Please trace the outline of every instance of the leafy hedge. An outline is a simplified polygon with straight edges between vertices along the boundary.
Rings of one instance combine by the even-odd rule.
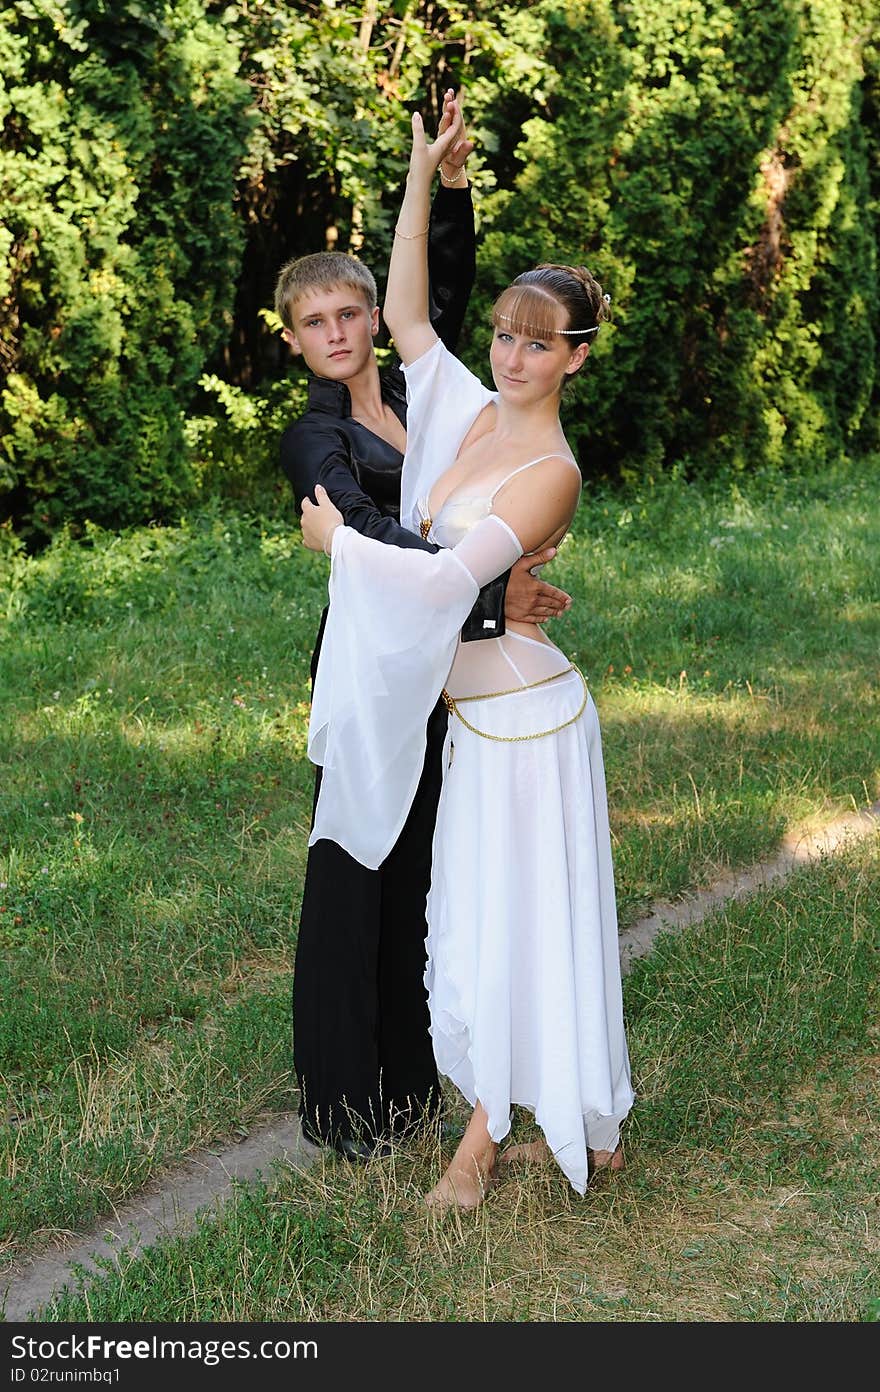
[[[206,355],[228,335],[244,232],[233,205],[236,171],[248,136],[250,89],[238,75],[238,47],[200,0],[117,4],[107,0],[52,5],[15,0],[0,14],[0,110],[5,128],[0,173],[4,216],[0,270],[6,384],[2,396],[0,482],[11,512],[33,533],[50,532],[67,519],[85,516],[115,524],[172,515],[191,497],[195,486],[183,439],[183,412],[189,405]]]
[[[464,354],[484,367],[488,303],[508,277],[541,258],[587,262],[612,293],[615,318],[567,401],[568,428],[587,474],[651,476],[675,463],[690,470],[808,467],[877,445],[877,268],[880,111],[879,0],[542,0],[499,7],[484,0],[376,0],[370,4],[168,0],[150,6],[130,0],[11,0],[0,16],[3,227],[0,231],[0,318],[7,381],[0,409],[0,492],[20,529],[35,535],[87,516],[107,525],[174,516],[199,489],[245,497],[271,478],[277,429],[302,405],[301,385],[290,394],[289,359],[265,313],[281,260],[325,245],[359,250],[381,274],[403,174],[412,106],[435,113],[443,86],[462,83],[477,150],[472,159],[481,232],[479,278]]]
[[[750,0],[728,5],[705,0],[640,0],[639,5],[543,1],[530,12],[529,48],[542,60],[542,110],[524,123],[517,153],[524,165],[510,190],[499,189],[487,199],[482,285],[493,292],[532,259],[584,260],[613,294],[616,327],[599,342],[592,367],[574,383],[568,424],[587,471],[646,473],[677,459],[698,468],[810,465],[875,444],[878,311],[876,174],[878,153],[876,53],[867,43],[873,6],[825,0]]]

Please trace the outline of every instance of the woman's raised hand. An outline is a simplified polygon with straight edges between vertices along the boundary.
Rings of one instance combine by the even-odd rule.
[[[421,116],[417,111],[412,117],[412,145],[410,161],[410,175],[420,176],[430,181],[442,161],[449,159],[451,164],[456,158],[461,164],[474,145],[464,137],[464,124],[460,107],[456,99],[447,93],[444,99],[444,109],[437,138],[429,144],[427,140]],[[461,146],[469,146],[466,152],[462,157]],[[458,156],[452,154],[458,146]]]
[[[303,501],[302,516],[301,520],[303,544],[309,549],[316,551],[324,550],[329,556],[332,535],[336,528],[344,522],[343,515],[331,500],[322,485],[316,485],[315,490],[316,504],[306,497]]]
[[[474,142],[466,137],[460,97],[456,98],[454,91],[450,88],[444,93],[443,110],[438,128],[438,136],[442,135],[458,120],[460,124],[459,137],[453,147],[441,162],[439,171],[443,181],[449,185],[460,184],[466,173],[465,166],[468,155],[474,150]]]
[[[472,145],[465,137],[461,108],[450,90],[444,98],[444,108],[437,138],[429,145],[420,114],[412,115],[412,148],[404,195],[396,225],[383,313],[397,351],[405,365],[412,363],[436,342],[437,336],[430,320],[427,246],[431,231],[430,200],[433,177],[441,163],[456,150],[459,159],[465,158]]]

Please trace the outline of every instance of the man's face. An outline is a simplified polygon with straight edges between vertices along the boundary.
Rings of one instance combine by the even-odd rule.
[[[316,375],[334,380],[345,381],[357,375],[373,360],[373,337],[378,330],[379,309],[369,309],[362,291],[346,284],[332,289],[308,291],[293,303],[293,329],[284,329],[283,336],[294,353],[302,354],[308,366]]]

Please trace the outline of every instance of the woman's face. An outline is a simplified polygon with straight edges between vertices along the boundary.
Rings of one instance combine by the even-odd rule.
[[[505,329],[504,324],[495,324],[490,351],[490,364],[495,385],[503,399],[524,406],[533,404],[559,394],[565,375],[580,366],[587,354],[588,345],[581,345],[572,350],[566,338],[558,333],[543,339]]]

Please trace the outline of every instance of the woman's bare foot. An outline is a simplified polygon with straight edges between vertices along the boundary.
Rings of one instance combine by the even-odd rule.
[[[478,1102],[473,1115],[451,1162],[438,1184],[425,1197],[426,1204],[436,1212],[451,1208],[474,1209],[484,1200],[494,1183],[497,1152],[497,1144],[491,1140],[487,1127],[487,1114]]]
[[[588,1150],[588,1170],[591,1175],[599,1170],[608,1169],[613,1172],[621,1172],[626,1165],[621,1142],[613,1152],[600,1150],[596,1151]]]
[[[504,1165],[524,1163],[533,1164],[546,1164],[551,1157],[551,1153],[545,1140],[541,1139],[532,1142],[516,1144],[506,1148],[499,1157],[499,1163]]]
[[[494,1182],[494,1171],[483,1171],[475,1163],[471,1172],[451,1164],[437,1185],[425,1195],[425,1201],[430,1208],[436,1211],[441,1211],[448,1208],[475,1209],[486,1197]]]

